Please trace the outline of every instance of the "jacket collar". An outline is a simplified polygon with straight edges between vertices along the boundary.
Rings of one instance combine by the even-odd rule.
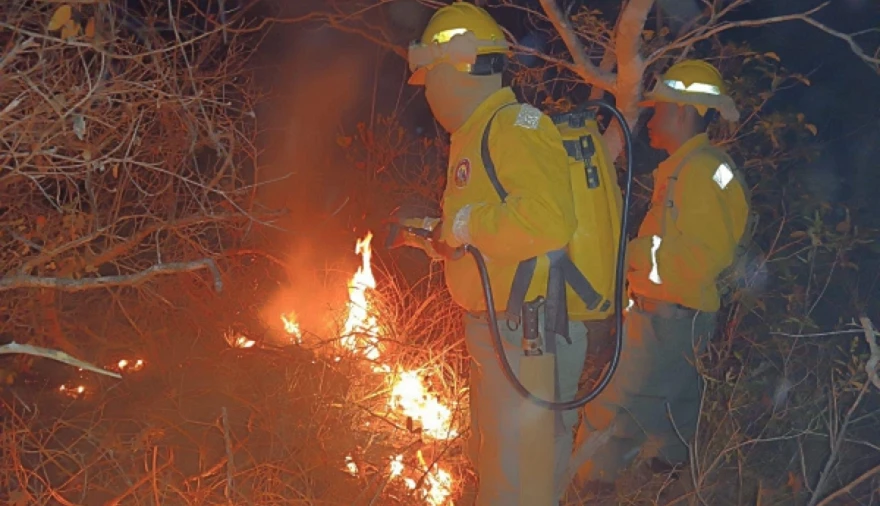
[[[460,136],[466,136],[469,131],[475,127],[484,125],[495,111],[505,104],[513,103],[517,102],[517,98],[510,87],[503,87],[492,94],[481,103],[459,129],[451,135],[452,140]]]
[[[692,152],[710,143],[708,136],[705,132],[693,137],[680,146],[677,150],[658,167],[659,172],[664,172],[664,169],[669,170],[675,167],[687,156]]]

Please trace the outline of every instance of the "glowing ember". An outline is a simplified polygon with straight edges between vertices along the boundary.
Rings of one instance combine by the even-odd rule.
[[[80,385],[73,387],[65,385],[60,385],[59,390],[61,393],[73,398],[78,398],[83,396],[85,392],[85,387],[82,385]]]
[[[140,359],[132,361],[125,359],[120,359],[117,364],[117,369],[120,371],[134,372],[138,371],[142,369],[144,365],[144,361]]]
[[[357,466],[352,457],[350,455],[345,457],[346,467],[347,471],[353,476],[357,476],[359,471]]]
[[[436,506],[445,504],[452,492],[452,478],[450,473],[434,465],[426,474],[425,479],[427,486],[425,492],[425,500],[430,504]],[[420,450],[417,455],[422,468],[426,469],[428,468]]]
[[[281,315],[281,317],[286,333],[290,335],[293,341],[297,344],[302,344],[302,334],[295,312],[289,312],[289,313]]]
[[[452,477],[448,472],[439,468],[435,465],[429,469],[420,450],[417,455],[420,466],[424,471],[423,485],[420,494],[427,503],[432,506],[441,506],[446,504],[452,493]],[[405,469],[403,462],[402,464],[403,455],[397,455],[391,458],[390,469],[390,477],[393,479],[401,476]],[[415,490],[417,486],[417,481],[409,477],[403,477],[404,485],[411,490]]]
[[[228,333],[224,336],[227,342],[232,348],[250,348],[255,346],[256,342],[242,335],[232,333]]]
[[[402,462],[403,455],[397,455],[391,458],[390,471],[390,476],[393,478],[397,477],[401,475],[405,468],[404,464]]]

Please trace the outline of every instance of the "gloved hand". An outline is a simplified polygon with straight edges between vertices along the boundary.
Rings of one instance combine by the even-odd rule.
[[[428,234],[437,227],[440,222],[440,218],[425,217],[420,218],[392,218],[386,221],[389,231],[389,235],[386,241],[386,245],[389,249],[393,249],[404,246],[417,248],[423,250],[432,258],[438,260],[442,258],[435,250],[432,242]],[[418,235],[411,230],[407,230],[407,228],[426,231],[425,236]]]
[[[465,251],[463,246],[456,247],[443,240],[443,221],[438,221],[431,231],[430,241],[433,245],[433,249],[443,258],[449,260],[457,260],[464,256]]]

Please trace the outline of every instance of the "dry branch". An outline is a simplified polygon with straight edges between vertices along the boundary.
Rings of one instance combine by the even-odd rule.
[[[685,34],[676,41],[657,50],[649,56],[648,61],[652,63],[667,53],[689,47],[699,41],[708,39],[730,29],[741,28],[755,28],[790,21],[800,21],[808,24],[835,38],[846,42],[853,54],[876,70],[880,70],[880,58],[868,54],[865,50],[855,39],[855,35],[840,32],[816,20],[812,16],[827,7],[832,2],[825,2],[804,12],[763,18],[728,22],[721,22],[720,17],[714,18],[712,23],[708,23]],[[722,11],[722,15],[732,10],[735,5],[728,7]]]
[[[575,64],[575,72],[586,82],[607,91],[614,91],[616,87],[616,77],[612,73],[601,70],[589,60],[586,50],[578,37],[566,15],[559,7],[556,0],[541,0],[541,4],[549,19],[569,49]]]
[[[880,464],[866,471],[857,478],[828,496],[816,505],[819,506],[827,506],[833,503],[834,500],[837,499],[846,494],[852,493],[853,490],[861,484],[880,473]]]
[[[707,18],[696,27],[662,44],[644,57],[644,29],[655,0],[633,0],[625,2],[616,20],[611,44],[593,43],[589,48],[584,45],[593,38],[573,22],[574,18],[563,12],[555,0],[541,0],[546,19],[553,27],[571,55],[572,63],[561,61],[554,55],[542,57],[546,61],[569,70],[585,83],[612,94],[631,127],[635,127],[640,116],[637,104],[642,94],[646,70],[655,63],[664,66],[666,57],[677,58],[688,53],[697,42],[708,40],[723,32],[734,28],[759,27],[787,21],[799,21],[807,23],[838,39],[845,41],[855,55],[875,69],[880,70],[880,57],[870,55],[854,38],[859,34],[847,34],[834,30],[811,17],[830,3],[828,2],[809,10],[794,14],[738,21],[725,21],[727,17],[745,2],[741,0],[730,2],[705,2]],[[616,73],[611,73],[595,65],[589,56],[598,49],[604,51],[603,60],[612,52],[616,63]],[[622,152],[623,138],[615,122],[606,137],[610,154],[615,157]],[[693,20],[685,26],[696,25]]]
[[[870,357],[866,363],[865,368],[866,372],[871,383],[880,390],[880,377],[878,377],[878,365],[880,365],[880,345],[877,340],[877,334],[870,319],[866,315],[859,318],[864,334],[865,338],[870,350]]]
[[[226,457],[226,482],[224,492],[225,498],[231,503],[234,492],[234,478],[235,470],[233,454],[232,442],[230,434],[228,412],[225,406],[221,410],[221,419]]]
[[[21,344],[14,342],[0,346],[0,355],[11,354],[22,354],[46,358],[64,363],[79,368],[99,374],[121,379],[121,374],[106,370],[71,356],[65,352],[38,347],[26,344]]]
[[[69,294],[99,288],[139,285],[157,277],[209,269],[217,292],[224,288],[216,261],[226,249],[237,247],[255,223],[269,225],[273,213],[256,207],[252,192],[257,183],[256,107],[260,99],[248,61],[259,40],[251,36],[249,22],[239,14],[251,8],[250,0],[238,4],[235,13],[222,12],[227,22],[219,25],[219,0],[180,3],[110,1],[65,3],[72,13],[62,32],[46,25],[59,6],[16,0],[0,5],[0,44],[9,49],[0,59],[0,291],[1,305],[21,309],[13,313],[25,315],[30,301],[11,292],[22,287]],[[61,306],[60,296],[48,295],[50,313]],[[45,332],[47,340],[61,342],[58,332]],[[7,328],[30,323],[5,321]]]
[[[0,292],[24,288],[49,288],[69,292],[75,292],[104,287],[125,286],[135,286],[161,275],[176,274],[209,268],[214,279],[214,287],[217,292],[222,291],[223,285],[220,272],[212,258],[196,261],[159,264],[131,275],[103,276],[93,278],[71,279],[51,277],[42,277],[23,275],[13,276],[0,279]]]
[[[866,382],[859,390],[856,398],[844,416],[843,420],[835,434],[833,429],[829,428],[831,442],[830,447],[830,453],[822,469],[809,501],[808,506],[816,506],[825,493],[834,472],[840,462],[843,446],[847,441],[847,432],[851,425],[855,413],[861,404],[870,384]]]

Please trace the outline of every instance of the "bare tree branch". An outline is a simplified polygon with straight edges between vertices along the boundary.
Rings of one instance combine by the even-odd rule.
[[[868,55],[860,45],[855,40],[853,35],[849,35],[833,29],[806,15],[802,15],[796,18],[821,30],[827,34],[842,40],[848,44],[852,52],[867,64],[876,68],[880,66],[880,58]],[[827,2],[823,6],[829,4]]]
[[[851,407],[846,412],[843,422],[837,432],[836,437],[832,438],[831,447],[831,453],[825,463],[818,480],[813,490],[808,506],[816,506],[828,485],[829,480],[840,459],[840,452],[843,445],[846,440],[847,431],[851,424],[853,415],[860,405],[869,386],[869,383],[864,383]]]
[[[36,342],[74,353],[63,333],[61,311],[74,306],[81,298],[62,299],[51,292],[75,293],[101,288],[139,285],[164,275],[209,269],[216,291],[225,289],[215,262],[226,249],[240,247],[255,224],[273,227],[265,218],[276,214],[255,199],[254,190],[279,180],[259,181],[258,106],[265,96],[254,82],[250,59],[262,38],[255,27],[278,21],[242,15],[257,3],[247,0],[230,9],[229,1],[144,2],[134,11],[123,0],[63,3],[72,12],[66,29],[49,29],[47,6],[24,0],[11,0],[0,4],[0,26],[9,50],[0,57],[3,79],[0,95],[0,191],[4,207],[0,221],[0,296],[12,317],[0,322],[0,332],[23,326],[33,327]],[[19,289],[37,289],[40,297],[21,297]],[[297,21],[314,19],[310,13]]]
[[[62,351],[54,350],[25,344],[21,344],[13,342],[0,346],[0,355],[11,354],[21,354],[41,357],[50,359],[99,374],[117,378],[122,378],[120,374],[100,368],[89,363],[78,359]]]
[[[835,30],[814,19],[812,15],[827,7],[831,2],[824,2],[818,6],[805,12],[764,18],[714,24],[708,23],[692,31],[678,40],[655,51],[646,60],[648,64],[655,62],[669,52],[678,50],[690,46],[699,41],[707,39],[727,30],[738,28],[759,27],[789,21],[801,21],[817,28],[830,35],[846,42],[853,53],[870,66],[875,67],[880,67],[880,58],[868,55],[862,47],[855,41],[854,36]]]
[[[844,486],[828,496],[816,505],[819,506],[828,506],[836,499],[844,495],[845,494],[852,493],[853,489],[875,475],[880,474],[880,464],[870,469],[848,484]]]
[[[623,114],[630,128],[637,123],[639,116],[638,101],[641,97],[643,80],[646,64],[641,56],[642,34],[648,16],[655,0],[630,0],[622,10],[615,35],[615,50],[617,58],[617,81],[613,93],[616,100],[616,106]],[[613,127],[608,130],[605,136],[609,152],[612,159],[616,159],[623,150],[624,137],[619,127],[615,122]]]
[[[877,334],[870,319],[866,316],[861,316],[859,319],[863,329],[865,338],[869,346],[870,352],[870,357],[865,366],[866,372],[872,384],[880,390],[880,377],[878,377],[878,365],[880,365],[880,345],[877,341]]]
[[[199,215],[192,216],[168,222],[160,221],[142,228],[125,241],[109,247],[104,251],[90,259],[88,267],[97,268],[132,250],[148,237],[156,232],[179,229],[197,225],[223,221],[230,221],[244,219],[244,215],[236,214],[226,214],[213,216]],[[81,247],[90,242],[97,240],[107,234],[108,230],[101,228],[49,251],[44,251],[39,255],[23,263],[20,269],[21,272],[26,272],[40,265],[48,262],[71,249]]]
[[[555,0],[541,0],[541,4],[549,19],[558,32],[572,56],[575,64],[574,70],[585,82],[608,91],[613,91],[616,87],[616,78],[613,73],[602,71],[589,60],[586,51],[575,31]]]
[[[78,292],[97,288],[117,286],[131,286],[140,284],[160,275],[175,274],[209,268],[214,279],[214,287],[217,292],[222,291],[223,285],[219,270],[213,259],[203,259],[198,261],[158,264],[134,274],[77,279],[20,275],[7,277],[0,280],[0,292],[17,289],[28,288],[49,288],[67,292]]]

